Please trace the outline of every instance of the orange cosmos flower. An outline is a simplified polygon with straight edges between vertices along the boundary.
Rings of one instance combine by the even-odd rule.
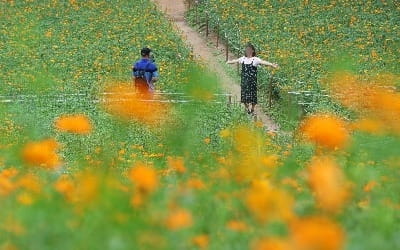
[[[399,81],[400,77],[395,75],[387,74],[381,74],[372,79],[364,80],[357,79],[357,76],[346,72],[338,72],[331,77],[327,82],[333,96],[345,106],[354,110],[361,114],[361,116],[369,122],[364,121],[361,125],[361,129],[368,130],[381,132],[383,124],[385,129],[389,129],[397,133],[400,133],[400,93],[396,92],[395,82]]]
[[[363,187],[364,192],[370,192],[379,184],[375,181],[373,180],[369,182]]]
[[[366,118],[362,118],[356,121],[351,124],[352,129],[360,131],[365,132],[372,134],[380,134],[385,131],[385,124],[381,121],[377,119]]]
[[[300,129],[304,136],[312,142],[316,144],[330,149],[334,149],[341,148],[346,145],[349,139],[349,132],[347,131],[345,122],[339,118],[335,116],[331,115],[317,114],[318,115],[313,115],[304,120],[302,125]]]
[[[193,223],[193,219],[191,214],[188,210],[180,208],[177,208],[169,214],[166,220],[166,225],[168,229],[173,230],[178,230],[190,227]]]
[[[85,171],[83,172],[79,172],[76,176],[76,187],[77,187],[74,191],[73,201],[76,202],[85,203],[89,203],[93,201],[97,198],[99,192],[100,184],[101,184],[98,176],[95,174],[89,171]]]
[[[48,139],[41,141],[35,142],[31,142],[25,145],[23,149],[22,154],[23,159],[27,164],[39,166],[50,169],[55,167],[60,166],[61,162],[59,156],[57,155],[57,151],[60,145],[53,139]]]
[[[195,236],[192,240],[193,244],[202,249],[204,249],[208,247],[209,243],[209,236],[205,234],[200,234],[202,235]]]
[[[62,194],[68,201],[72,201],[75,188],[75,184],[74,183],[67,175],[62,175],[54,184],[54,186],[55,190]]]
[[[289,225],[290,229],[291,237],[295,250],[308,250],[312,249],[325,250],[338,250],[343,249],[345,237],[345,234],[341,227],[336,223],[327,218],[323,217],[310,217],[306,218],[303,218],[296,220]]]
[[[8,169],[3,169],[0,173],[0,177],[4,177],[9,178],[15,177],[17,175],[19,171],[17,169],[13,168],[6,168]]]
[[[296,191],[300,192],[304,189],[302,187],[296,179],[288,177],[282,179],[281,184],[289,186],[295,189]]]
[[[335,212],[339,211],[348,199],[350,194],[349,191],[349,183],[345,179],[344,175],[341,169],[332,158],[326,157],[320,157],[318,158],[314,158],[308,168],[309,175],[308,182],[313,192],[319,207],[326,211]]]
[[[246,196],[246,204],[248,208],[257,219],[261,222],[265,222],[270,219],[277,219],[290,220],[293,215],[292,208],[293,210],[294,201],[292,197],[288,194],[282,190],[278,189],[274,187],[267,181],[262,180],[260,181],[254,181],[251,187]]]
[[[267,239],[263,239],[256,241],[252,248],[254,250],[294,250],[291,246],[289,242],[287,240],[276,238],[265,238]]]
[[[13,168],[8,168],[10,169],[5,169],[0,172],[0,196],[5,196],[9,194],[15,190],[16,188],[16,186],[11,179],[12,178],[19,172],[17,170]]]
[[[206,186],[202,180],[200,179],[194,178],[192,178],[188,180],[186,184],[187,187],[193,189],[201,190],[206,188]]]
[[[248,225],[242,221],[232,220],[233,221],[229,221],[226,226],[227,226],[227,228],[233,231],[242,232],[244,232],[248,230]]]
[[[262,157],[261,160],[264,165],[269,168],[273,168],[277,166],[279,161],[279,157],[276,155],[266,155]]]
[[[169,157],[171,156],[167,157],[168,166],[173,170],[177,172],[182,174],[186,172],[186,169],[183,158],[181,157]]]
[[[105,94],[106,94],[103,103],[105,109],[113,114],[121,117],[125,119],[133,119],[137,121],[142,122],[148,125],[153,125],[159,122],[163,122],[167,119],[169,111],[169,105],[161,99],[157,99],[151,94],[138,93],[133,85],[129,84],[120,84],[106,89]]]
[[[38,193],[41,191],[41,183],[39,177],[35,175],[31,174],[27,174],[18,179],[17,183],[18,187],[20,187],[33,192]]]
[[[156,171],[152,168],[142,163],[138,163],[133,167],[132,167],[128,174],[129,179],[134,183],[137,190],[141,192],[146,194],[150,192],[152,192],[157,188],[158,184],[158,180]]]
[[[75,175],[73,179],[66,175],[61,176],[54,184],[55,190],[62,194],[68,201],[74,203],[87,204],[93,201],[97,198],[100,185],[100,181],[98,176],[93,173],[89,171],[83,171],[85,172],[80,172]]]
[[[87,134],[91,132],[92,130],[92,125],[89,119],[86,115],[80,114],[76,114],[78,115],[64,115],[60,117],[55,120],[55,125],[56,129],[62,132],[68,132],[78,134]]]

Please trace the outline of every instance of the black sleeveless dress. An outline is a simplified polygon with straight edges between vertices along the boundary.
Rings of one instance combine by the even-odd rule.
[[[257,96],[257,67],[253,65],[253,64],[254,58],[250,64],[246,64],[242,61],[241,83],[241,103],[247,103],[256,104],[258,103]]]

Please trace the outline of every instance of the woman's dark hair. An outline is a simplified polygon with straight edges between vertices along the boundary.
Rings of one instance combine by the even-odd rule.
[[[253,52],[252,56],[255,57],[256,55],[256,50],[253,44],[249,43],[248,43],[245,48],[244,55],[247,56],[246,54],[246,50],[247,48],[251,48],[253,51]]]

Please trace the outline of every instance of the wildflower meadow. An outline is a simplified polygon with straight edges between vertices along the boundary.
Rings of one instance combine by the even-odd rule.
[[[276,99],[272,108],[266,111],[279,123],[281,130],[271,131],[247,114],[239,104],[229,102],[216,74],[203,62],[196,58],[171,20],[150,0],[86,1],[73,0],[67,1],[46,0],[37,1],[0,0],[0,250],[34,249],[185,250],[191,249],[236,250],[400,250],[400,102],[399,47],[400,4],[396,1],[310,1],[199,1],[198,15],[204,11],[220,22],[228,37],[233,37],[235,19],[242,34],[238,46],[253,40],[264,56],[270,55],[281,67],[275,70],[276,87],[284,96],[288,91],[309,90],[329,95],[329,101],[314,100],[301,116],[293,113],[296,103],[285,104],[284,97]],[[132,63],[140,58],[140,48],[152,47],[160,75],[155,95],[138,94],[132,83]],[[329,51],[345,49],[357,59],[337,53],[332,57]],[[194,26],[195,10],[189,9],[186,17]],[[260,84],[267,82],[272,73],[261,72]],[[307,85],[299,86],[298,81],[308,81]],[[283,19],[288,25],[281,28]]]

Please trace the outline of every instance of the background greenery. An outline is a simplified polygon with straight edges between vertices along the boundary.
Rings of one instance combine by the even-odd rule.
[[[236,106],[227,106],[224,99],[216,99],[219,103],[199,100],[191,105],[177,105],[173,106],[174,122],[165,126],[149,127],[139,122],[116,119],[94,102],[106,84],[130,81],[131,63],[137,59],[140,48],[147,45],[154,49],[161,76],[158,86],[161,90],[189,93],[194,90],[218,92],[216,78],[191,58],[190,52],[171,25],[150,1],[0,1],[0,92],[4,99],[11,98],[16,102],[0,104],[0,249],[198,249],[203,247],[192,240],[195,236],[206,235],[210,241],[205,245],[210,249],[251,249],[255,240],[265,237],[286,237],[289,228],[281,221],[260,224],[243,201],[251,181],[238,182],[232,176],[232,165],[239,164],[246,156],[237,152],[238,145],[249,143],[249,153],[257,165],[262,161],[259,156],[277,156],[277,164],[256,174],[269,177],[272,183],[295,198],[294,213],[299,216],[318,214],[312,193],[303,177],[304,170],[315,151],[314,147],[286,134],[265,133],[258,123],[254,123]],[[330,58],[329,45],[341,51],[341,46],[349,47],[360,36],[360,44],[375,47],[380,59],[359,64],[359,69],[396,72],[398,41],[395,2],[380,6],[371,2],[371,9],[360,4],[359,13],[381,9],[383,12],[357,19],[367,23],[355,23],[358,30],[346,45],[339,45],[345,40],[337,40],[325,31],[321,33],[322,38],[314,38],[316,29],[334,18],[344,18],[340,11],[355,8],[357,4],[349,2],[326,8],[331,16],[327,18],[323,5],[271,2],[271,8],[266,1],[244,1],[246,9],[239,1],[210,1],[209,13],[222,20],[228,37],[234,42],[232,23],[256,29],[248,34],[242,29],[241,39],[248,38],[261,50],[261,57],[278,62],[282,69],[276,72],[279,90],[318,89],[318,78],[325,73],[324,62],[314,59],[318,53]],[[335,153],[346,176],[353,184],[352,197],[342,213],[330,217],[346,231],[346,250],[399,249],[399,182],[398,160],[400,144],[398,136],[390,135],[376,136],[358,132],[353,135],[351,147]],[[65,164],[55,171],[27,165],[21,160],[21,149],[28,142],[54,137],[62,146],[59,152]],[[160,185],[141,208],[133,207],[130,202],[133,191],[126,175],[136,162],[143,162],[156,169]],[[92,120],[95,129],[88,136],[62,133],[54,129],[53,122],[60,114],[84,113]],[[183,207],[193,215],[193,225],[178,231],[168,229],[163,222],[174,206]],[[87,196],[82,203],[71,203],[53,187],[61,176],[72,178],[80,195]],[[388,40],[386,50],[379,50],[379,43],[368,43],[362,27],[385,33]],[[182,157],[187,172],[179,173],[169,170],[167,157]],[[237,142],[229,132],[242,125],[246,136]],[[247,225],[244,231],[233,230],[226,225],[231,221],[238,221]],[[338,31],[354,34],[352,26],[339,26],[339,22],[332,22]],[[366,193],[363,187],[372,181],[377,181],[377,187]],[[295,180],[301,189],[283,184],[286,178]],[[371,51],[356,48],[354,53],[362,53],[365,61]],[[283,105],[274,105],[284,114],[292,111]],[[253,165],[242,165],[239,171],[251,171]],[[302,26],[305,30],[302,39],[295,36]],[[381,27],[369,18],[383,19]],[[223,14],[217,4],[228,6]],[[268,79],[267,72],[263,72],[261,83]],[[287,23],[286,32],[281,33],[283,22]],[[241,47],[246,40],[239,40],[237,47]],[[329,46],[321,44],[327,36]],[[323,105],[315,100],[316,109]],[[254,15],[256,10],[265,15]],[[320,19],[319,27],[313,25]]]

